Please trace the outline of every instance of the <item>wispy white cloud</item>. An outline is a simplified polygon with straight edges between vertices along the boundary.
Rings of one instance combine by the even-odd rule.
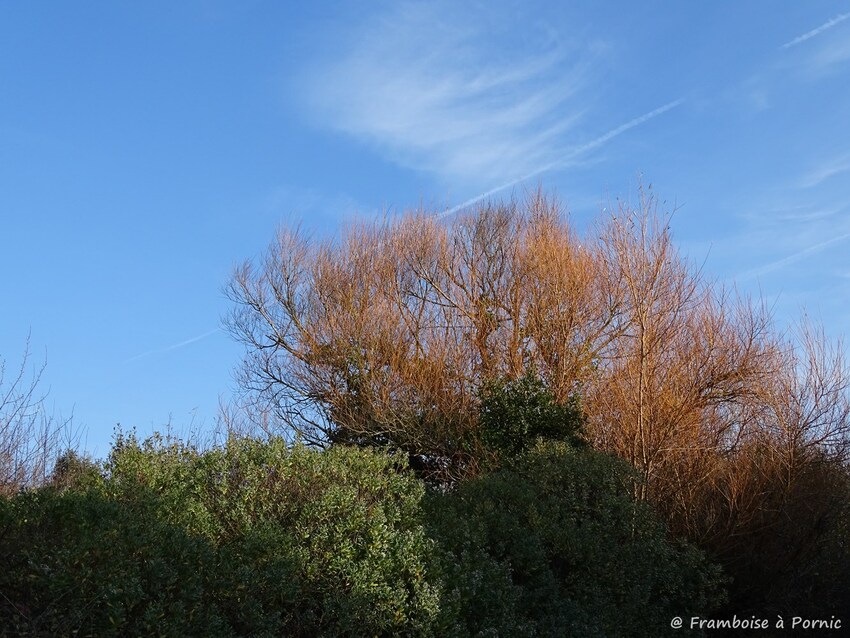
[[[734,278],[738,281],[743,281],[756,278],[779,269],[796,262],[806,257],[822,251],[830,246],[850,239],[850,232],[848,232],[816,243],[783,258],[739,274]]]
[[[220,327],[202,334],[162,348],[150,350],[126,359],[124,363],[129,363],[152,355],[165,353],[179,349],[202,340],[221,331]]]
[[[582,155],[603,145],[614,138],[670,110],[682,104],[683,99],[677,99],[631,120],[584,144],[570,150],[560,158],[538,168],[523,176],[497,186],[443,212],[439,217],[446,217],[504,190],[551,170],[567,167]]]
[[[740,215],[741,219],[761,228],[782,229],[796,234],[798,229],[795,224],[809,224],[826,220],[846,211],[847,207],[839,205],[819,205],[811,203],[807,204],[766,205],[762,208],[751,210]],[[791,198],[793,194],[785,194],[786,197]]]
[[[816,45],[807,50],[804,55],[793,61],[792,68],[800,79],[807,81],[819,81],[839,73],[845,72],[850,61],[850,41],[845,37],[841,37],[836,33],[819,40]]]
[[[841,156],[833,158],[823,163],[805,175],[800,182],[801,188],[811,188],[817,186],[838,175],[850,172],[850,154],[846,154]]]
[[[829,20],[820,26],[801,35],[782,45],[782,49],[787,49],[800,44],[817,36],[839,24],[850,17],[850,13],[843,13]]]
[[[483,14],[469,15],[459,5],[403,3],[355,28],[327,60],[312,67],[305,83],[305,98],[318,122],[373,145],[397,162],[434,173],[450,181],[479,186],[532,172],[539,166],[554,162],[567,134],[572,132],[589,106],[584,96],[602,46],[586,39],[580,42],[543,30],[521,40],[513,33],[508,47]]]

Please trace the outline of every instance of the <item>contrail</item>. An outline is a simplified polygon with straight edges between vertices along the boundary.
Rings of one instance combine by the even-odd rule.
[[[490,196],[552,169],[563,166],[578,156],[603,145],[612,139],[631,129],[640,125],[682,104],[685,99],[679,98],[647,113],[631,120],[584,144],[571,150],[567,155],[555,161],[545,165],[521,177],[491,189],[449,209],[438,215],[439,219],[446,217],[472,205]]]
[[[124,363],[128,363],[151,355],[169,352],[191,344],[206,338],[220,331],[220,327],[215,329],[194,337],[172,345],[159,349],[151,350],[134,356],[124,361]]]
[[[850,18],[850,13],[843,13],[831,19],[822,25],[810,31],[805,33],[782,45],[781,49],[786,49],[795,46],[812,38],[831,28],[849,18]]]
[[[745,280],[762,275],[794,262],[807,255],[818,252],[831,245],[845,240],[850,239],[850,233],[843,234],[815,244],[781,259],[758,268],[746,272],[736,277],[736,280]]]

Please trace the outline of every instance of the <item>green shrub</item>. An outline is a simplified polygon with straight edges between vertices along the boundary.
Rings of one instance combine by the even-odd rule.
[[[157,436],[141,444],[133,437],[119,436],[98,483],[65,481],[61,489],[47,488],[0,501],[0,556],[8,567],[0,576],[0,625],[22,635],[254,635],[426,635],[438,610],[438,590],[428,581],[426,564],[432,546],[421,524],[420,502],[425,488],[391,457],[362,450],[338,449],[322,452],[287,447],[282,441],[233,440],[224,448],[203,452]]]
[[[48,484],[52,487],[59,489],[78,489],[101,485],[103,478],[100,465],[87,456],[82,455],[70,449],[63,453],[56,459],[53,471]]]
[[[442,634],[458,636],[658,636],[673,617],[709,611],[720,602],[720,570],[707,564],[699,552],[689,546],[669,541],[663,526],[649,506],[633,499],[634,476],[629,467],[614,458],[585,449],[577,450],[564,443],[541,444],[503,469],[460,486],[453,494],[433,494],[429,499],[430,532],[441,548],[440,571],[445,587]]]
[[[431,547],[421,523],[420,503],[425,488],[391,456],[350,448],[334,448],[322,453],[299,447],[289,450],[281,440],[264,443],[244,439],[204,455],[199,464],[207,492],[201,497],[217,526],[217,542],[241,565],[251,565],[254,573],[238,579],[259,615],[275,617],[274,631],[302,635],[419,634],[425,632],[439,606],[437,592],[426,578],[426,563]],[[232,617],[239,617],[243,595],[223,599]],[[281,588],[281,574],[289,576]]]
[[[132,499],[117,501],[92,488],[82,492],[42,489],[0,500],[0,555],[5,568],[0,573],[0,591],[3,595],[0,611],[0,626],[6,627],[9,634],[40,636],[51,635],[112,636],[137,635],[184,635],[211,636],[228,635],[209,593],[215,566],[215,550],[205,539],[192,535],[162,519],[158,496],[140,488]]]
[[[557,403],[545,383],[535,371],[531,370],[517,380],[499,379],[486,384],[480,393],[480,404],[479,424],[482,441],[487,449],[499,459],[510,459],[532,447],[539,440],[565,441],[577,446],[584,445],[581,438],[584,420],[577,393],[565,404]]]
[[[504,462],[501,470],[460,484],[454,492],[425,494],[425,487],[394,455],[338,446],[322,453],[279,441],[232,440],[224,447],[202,452],[172,440],[155,437],[143,442],[119,435],[109,458],[100,468],[71,456],[57,469],[55,485],[0,500],[0,635],[334,636],[393,635],[504,636],[656,636],[672,616],[708,611],[716,601],[719,575],[693,548],[669,542],[651,509],[633,499],[634,475],[623,463],[587,449],[550,441]]]

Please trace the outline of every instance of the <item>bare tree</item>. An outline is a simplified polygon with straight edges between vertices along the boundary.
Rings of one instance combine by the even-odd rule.
[[[769,375],[777,347],[771,342],[770,318],[759,308],[705,283],[699,272],[685,262],[673,247],[667,219],[657,214],[652,193],[642,190],[637,211],[622,203],[600,234],[608,265],[607,284],[620,297],[617,324],[596,375],[585,394],[592,434],[597,446],[615,451],[642,472],[641,497],[647,497],[652,490],[660,490],[657,501],[676,502],[675,489],[691,489],[705,477],[706,452],[730,452],[744,433],[741,408],[750,402],[763,376]],[[691,465],[692,472],[683,473],[683,463]]]
[[[622,203],[600,234],[606,256],[609,288],[621,297],[609,347],[600,356],[596,375],[586,384],[583,394],[593,444],[627,459],[642,475],[637,496],[651,500],[664,514],[672,531],[710,549],[736,576],[737,586],[755,595],[788,585],[783,574],[807,572],[825,530],[833,529],[846,501],[845,477],[850,443],[850,375],[840,343],[830,343],[821,330],[805,325],[787,337],[777,331],[766,309],[705,280],[675,252],[665,219],[656,214],[653,197],[643,192],[637,211]]]
[[[599,265],[598,247],[583,247],[572,232],[558,203],[537,193],[524,204],[491,205],[442,223],[422,213],[349,227],[338,242],[312,242],[297,230],[282,230],[258,267],[247,263],[237,270],[227,291],[237,306],[226,322],[231,333],[248,347],[241,375],[242,386],[275,412],[276,417],[309,441],[395,445],[419,456],[457,467],[474,468],[480,443],[477,434],[477,393],[486,381],[499,377],[519,378],[531,365],[542,372],[558,399],[566,401],[591,374],[598,352],[606,346],[617,310]]]
[[[846,364],[844,347],[840,341],[833,344],[826,336],[821,328],[804,321],[792,333],[783,345],[780,362],[774,374],[767,378],[760,388],[765,433],[781,447],[787,471],[792,473],[796,465],[814,451],[822,452],[840,462],[847,462],[850,458],[850,367]]]
[[[16,369],[9,370],[6,360],[0,357],[0,494],[10,494],[27,487],[37,486],[46,483],[58,455],[63,449],[72,447],[75,438],[71,429],[71,419],[58,419],[46,412],[45,405],[46,393],[42,393],[39,386],[46,364],[31,367],[29,342],[28,338],[21,363]]]
[[[260,264],[245,263],[236,272],[227,290],[235,305],[226,326],[247,348],[240,379],[254,410],[311,442],[396,446],[456,477],[474,469],[482,451],[478,428],[478,392],[490,379],[516,379],[532,368],[543,377],[556,400],[565,404],[578,394],[588,414],[589,437],[595,446],[625,457],[643,475],[639,496],[654,500],[678,529],[697,536],[723,529],[721,510],[733,511],[752,494],[740,492],[752,467],[742,456],[761,449],[781,450],[792,466],[803,449],[846,454],[847,369],[821,335],[811,335],[795,346],[782,340],[765,308],[708,281],[674,249],[667,217],[659,214],[651,189],[645,189],[634,208],[623,202],[588,236],[579,240],[559,202],[538,192],[520,203],[488,204],[444,222],[423,213],[352,225],[335,241],[314,242],[298,230],[282,229]]]

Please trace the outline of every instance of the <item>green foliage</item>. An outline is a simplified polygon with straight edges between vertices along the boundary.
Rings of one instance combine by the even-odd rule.
[[[460,484],[455,491],[426,494],[424,485],[396,456],[343,446],[320,452],[274,440],[233,439],[222,447],[203,452],[159,435],[140,443],[134,436],[118,435],[109,458],[100,467],[70,454],[57,465],[52,486],[0,499],[0,620],[1,633],[14,635],[333,636],[654,636],[673,615],[708,612],[717,601],[720,575],[693,548],[670,542],[648,505],[635,500],[633,471],[613,458],[563,442],[541,442],[528,451],[505,461],[498,471]]]
[[[584,421],[577,394],[573,394],[568,404],[557,403],[543,380],[532,370],[516,380],[500,379],[486,384],[480,394],[481,403],[479,421],[482,440],[486,447],[500,459],[509,459],[532,447],[538,439],[568,441],[575,445],[581,445],[581,434]]]
[[[225,448],[202,452],[157,436],[141,444],[133,437],[118,436],[100,482],[43,489],[0,501],[0,552],[9,568],[0,574],[0,590],[6,598],[0,606],[0,626],[11,627],[21,635],[303,635],[416,635],[426,633],[437,611],[438,591],[427,581],[426,560],[432,548],[421,525],[419,505],[425,489],[390,456],[343,448],[320,452],[288,447],[281,441],[232,440]]]
[[[49,487],[0,501],[0,553],[5,567],[0,574],[0,590],[4,594],[0,611],[0,625],[21,636],[66,635],[99,636],[145,635],[227,635],[211,596],[209,579],[215,575],[215,550],[205,539],[191,535],[160,517],[158,498],[151,491],[139,489],[132,499],[117,501],[96,490],[58,492]]]
[[[57,489],[95,487],[102,482],[101,467],[88,457],[69,449],[63,453],[56,459],[53,471],[48,484]]]
[[[709,611],[721,601],[721,574],[692,547],[669,541],[664,528],[648,505],[633,499],[635,476],[626,464],[609,456],[561,443],[540,444],[502,470],[461,485],[453,494],[433,494],[429,500],[429,529],[441,548],[440,567],[445,589],[442,634],[457,636],[658,636],[673,616]]]
[[[425,489],[391,457],[359,449],[337,448],[321,453],[299,447],[289,450],[281,440],[265,444],[242,439],[203,456],[204,485],[212,492],[204,498],[218,526],[216,536],[244,563],[257,567],[260,579],[246,578],[247,594],[255,603],[259,614],[282,614],[273,632],[286,631],[289,635],[420,633],[437,610],[437,593],[426,580],[425,562],[431,547],[421,525],[419,505]],[[280,573],[289,571],[290,591],[278,587]],[[240,599],[227,601],[233,608],[240,607]]]

